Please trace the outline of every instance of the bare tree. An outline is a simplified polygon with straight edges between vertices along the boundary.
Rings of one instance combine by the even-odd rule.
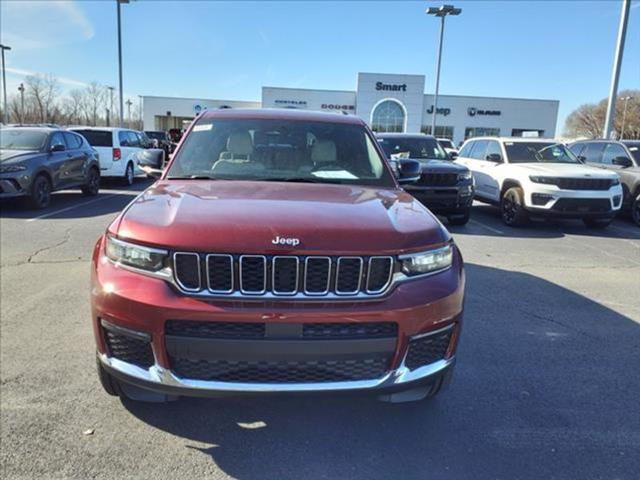
[[[94,126],[98,124],[99,116],[99,112],[103,111],[104,109],[106,97],[106,88],[96,82],[92,82],[85,88],[86,107],[90,115],[92,123]]]
[[[597,104],[588,104],[582,105],[572,112],[567,118],[565,125],[565,135],[573,137],[599,138],[602,134],[605,119],[607,99],[603,99]],[[614,127],[618,137],[622,134],[628,139],[640,139],[640,90],[626,90],[620,92],[616,103],[616,115]],[[624,132],[622,132],[623,126],[624,120]]]

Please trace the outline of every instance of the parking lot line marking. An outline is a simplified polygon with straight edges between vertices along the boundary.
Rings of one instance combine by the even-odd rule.
[[[124,193],[128,193],[128,191],[121,191],[109,195],[97,198],[84,202],[72,205],[68,207],[51,212],[46,213],[42,215],[28,219],[27,218],[26,222],[31,222],[42,219],[50,217],[68,211],[84,206],[100,201],[103,201],[108,199],[114,197],[121,195]]]
[[[506,234],[502,231],[484,224],[476,220],[472,219],[468,220],[474,224],[486,229],[492,232],[501,235]]]

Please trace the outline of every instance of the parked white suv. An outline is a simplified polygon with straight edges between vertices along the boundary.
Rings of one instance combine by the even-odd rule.
[[[126,185],[132,185],[135,175],[143,172],[138,168],[137,155],[145,149],[140,134],[134,130],[109,127],[75,127],[68,129],[82,135],[98,153],[102,177],[120,177]]]
[[[465,141],[455,162],[466,166],[473,172],[475,183],[475,198],[482,201],[500,205],[503,220],[507,225],[518,226],[526,224],[530,216],[555,216],[567,218],[581,218],[588,227],[605,228],[622,206],[622,190],[617,173],[586,166],[565,146],[548,139],[479,137]]]

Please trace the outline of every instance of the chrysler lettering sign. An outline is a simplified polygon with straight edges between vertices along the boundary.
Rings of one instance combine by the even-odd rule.
[[[401,91],[406,92],[407,90],[407,85],[405,84],[386,84],[382,82],[377,82],[374,88],[378,91]]]
[[[280,100],[278,99],[273,102],[276,104],[282,105],[301,106],[306,106],[307,102],[303,100]]]
[[[474,107],[469,107],[467,111],[469,116],[477,116],[475,115],[482,116],[499,116],[501,115],[501,111],[497,110],[486,110],[478,109]]]

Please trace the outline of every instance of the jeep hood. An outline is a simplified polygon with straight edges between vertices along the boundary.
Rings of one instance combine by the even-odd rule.
[[[523,163],[519,164],[509,164],[523,170],[532,175],[538,175],[569,178],[616,178],[616,173],[602,169],[580,164],[544,163]]]
[[[423,173],[463,173],[469,170],[467,167],[453,162],[454,161],[438,160],[431,160],[417,159],[421,164]]]
[[[0,162],[18,161],[23,160],[27,158],[32,155],[38,154],[38,151],[22,150],[18,150],[0,149]]]
[[[137,197],[109,229],[120,238],[158,247],[206,252],[245,253],[292,253],[379,254],[412,251],[439,245],[451,239],[448,232],[430,212],[410,195],[401,190],[347,185],[213,180],[161,180]],[[272,244],[273,239],[279,237],[300,239],[298,247]]]

